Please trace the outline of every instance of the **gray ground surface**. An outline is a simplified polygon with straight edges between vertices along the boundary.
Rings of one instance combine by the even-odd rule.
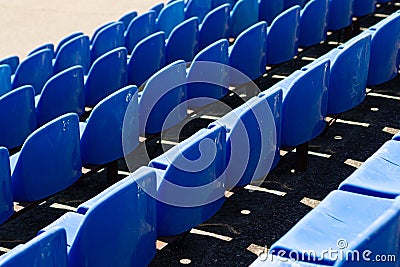
[[[195,232],[177,238],[162,250],[158,252],[150,266],[177,266],[187,263],[194,266],[246,266],[256,259],[255,253],[261,248],[270,246],[283,235],[347,177],[363,162],[375,152],[383,143],[391,138],[400,128],[400,76],[389,82],[373,88],[373,94],[369,94],[361,105],[340,115],[341,120],[337,121],[320,136],[310,142],[309,166],[306,173],[293,173],[295,153],[291,152],[282,157],[277,167],[270,173],[261,187],[268,190],[260,191],[238,190],[227,200],[222,208],[216,215],[196,229],[221,236],[208,236]],[[70,188],[60,193],[38,206],[0,227],[0,247],[5,251],[29,240],[42,228],[46,226],[65,213],[67,207],[75,207],[99,193],[107,187],[105,172],[101,171],[93,175],[85,176]],[[331,42],[312,47],[302,52],[298,58],[275,68],[260,80],[260,89],[265,90],[278,81],[280,76],[285,76],[309,63],[308,58],[316,58],[337,46],[338,32],[328,38]],[[373,25],[386,15],[398,10],[399,6],[389,5],[377,10],[376,15],[363,18],[361,24],[364,28]],[[209,119],[198,118],[189,123],[180,134],[182,140],[210,123]],[[160,138],[154,137],[145,144],[152,159],[161,153]],[[241,103],[236,96],[224,100],[234,107]],[[146,159],[138,159],[137,165],[146,164]],[[127,170],[121,160],[119,170]],[[351,37],[345,36],[342,42]],[[359,124],[348,124],[355,121]],[[68,206],[54,205],[55,203]],[[122,173],[119,178],[123,178]]]

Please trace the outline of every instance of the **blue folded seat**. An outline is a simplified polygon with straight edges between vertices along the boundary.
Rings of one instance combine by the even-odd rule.
[[[91,57],[91,63],[95,62],[98,58],[106,53],[119,47],[125,46],[124,31],[124,24],[121,22],[114,22],[101,29],[94,38],[94,40],[92,36],[92,41],[90,49]]]
[[[205,17],[202,22],[199,26],[199,50],[203,49],[209,45],[220,39],[229,37],[229,28],[230,6],[227,4],[218,7],[208,13]]]
[[[351,25],[352,24],[352,20],[354,7],[354,0],[329,0],[329,10],[328,29],[332,31],[339,30],[347,27]]]
[[[376,8],[377,0],[354,0],[354,10],[353,14],[355,17],[359,17],[364,16],[370,14],[374,12]]]
[[[261,21],[265,21],[269,24],[271,24],[274,19],[282,12],[283,12],[285,8],[284,7],[285,1],[283,0],[258,0],[259,9],[259,13],[258,20]]]
[[[258,16],[259,12],[258,5],[258,0],[238,0],[232,8],[230,15],[230,37],[236,38],[246,29],[258,22]]]
[[[125,14],[117,20],[120,22],[123,22],[124,26],[124,32],[127,29],[132,20],[138,16],[138,15],[137,11],[133,11],[129,12]]]
[[[156,15],[154,11],[148,11],[133,19],[128,26],[124,34],[125,41],[125,45],[127,49],[129,54],[131,54],[133,50],[140,41],[152,34],[156,31],[156,26],[155,22],[156,18]]]
[[[11,70],[11,74],[14,74],[19,64],[19,57],[17,56],[11,56],[1,59],[0,60],[0,65],[6,64],[4,65],[9,65]]]
[[[328,20],[328,8],[329,0],[310,0],[300,12],[300,25],[299,42],[299,46],[306,47],[318,44],[322,41],[325,41],[327,36]]]
[[[213,2],[213,0],[188,0],[185,6],[185,18],[188,19],[192,17],[197,17],[201,23],[203,20],[207,13],[211,11]]]
[[[292,7],[297,5],[301,7],[302,9],[306,3],[307,2],[309,1],[305,0],[284,0],[284,8],[287,9],[291,8]]]
[[[164,32],[167,39],[168,39],[170,34],[174,28],[185,20],[184,6],[184,2],[185,1],[181,0],[180,1],[176,1],[163,7],[160,11],[157,18],[156,23],[157,31],[162,31]]]

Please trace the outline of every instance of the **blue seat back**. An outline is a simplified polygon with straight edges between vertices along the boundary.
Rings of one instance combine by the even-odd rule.
[[[115,22],[101,29],[95,37],[92,43],[91,50],[91,61],[92,63],[101,56],[110,51],[116,48],[125,46],[124,33],[124,24],[121,22]]]
[[[231,46],[229,51],[230,67],[234,68],[247,76],[252,80],[259,78],[266,70],[267,29],[267,25],[266,22],[259,22],[239,35],[234,44]],[[250,80],[243,80],[243,77],[234,77],[238,75],[231,75],[230,80],[230,84],[239,84],[248,82]]]
[[[156,16],[155,11],[149,11],[133,19],[130,23],[125,33],[125,45],[129,53],[131,53],[138,43],[142,40],[155,32],[156,28],[155,22]]]
[[[284,9],[288,9],[296,5],[298,5],[302,8],[303,8],[307,1],[308,0],[284,0]]]
[[[168,64],[181,59],[187,62],[191,62],[198,51],[198,40],[199,36],[198,27],[198,21],[197,17],[193,17],[183,22],[175,27],[171,33],[166,43],[166,63]]]
[[[330,61],[327,59],[316,63],[312,63],[306,66],[299,71],[294,72],[291,76],[275,85],[283,89],[282,124],[281,142],[283,147],[292,146],[296,146],[304,143],[314,138],[320,134],[325,127],[325,119],[327,112],[327,104],[328,90],[330,75]]]
[[[213,0],[190,0],[186,3],[185,12],[185,18],[188,19],[192,17],[198,17],[200,23],[201,22],[202,22],[207,13],[211,11],[213,2]]]
[[[213,0],[213,8],[216,8],[220,6],[225,4],[229,4],[231,9],[234,6],[237,1],[235,0]]]
[[[94,106],[101,100],[112,93],[127,85],[127,49],[122,47],[121,48],[117,48],[105,54],[97,59],[93,64],[88,74],[85,84],[85,100],[86,106]]]
[[[128,63],[128,78],[129,84],[134,84],[140,86],[150,78],[154,74],[159,70],[165,66],[166,59],[165,58],[165,34],[162,32],[157,32],[145,38],[139,42],[132,52],[131,56]]]
[[[46,43],[46,44],[41,45],[38,47],[34,49],[30,52],[29,52],[28,56],[38,52],[45,49],[48,49],[52,51],[53,56],[54,58],[54,44],[50,43]]]
[[[299,46],[306,47],[318,44],[322,41],[326,40],[327,35],[328,19],[328,10],[329,0],[310,0],[300,12],[300,25],[299,42]]]
[[[297,55],[298,51],[299,38],[300,30],[300,10],[299,6],[295,6],[283,12],[276,18],[268,29],[267,38],[267,64],[279,64],[286,61],[290,60]]]
[[[168,65],[153,75],[146,84],[139,100],[139,127],[141,135],[155,134],[174,126],[182,121],[187,116],[187,103],[185,102],[187,98],[186,83],[186,63],[181,60]]]
[[[169,38],[169,36],[173,29],[179,24],[183,22],[185,18],[184,9],[184,4],[183,0],[181,1],[177,1],[167,5],[161,10],[158,16],[156,21],[157,31],[163,31],[165,34],[166,38]]]
[[[83,32],[77,32],[73,33],[67,36],[60,40],[54,53],[54,55],[57,55],[59,51],[63,45],[71,40],[76,38],[77,37],[81,35],[85,35],[84,34]]]
[[[40,94],[44,85],[47,81],[53,74],[53,65],[52,67],[53,52],[48,49],[44,49],[31,55],[21,62],[16,70],[14,78],[12,84],[12,88],[14,89],[24,85],[32,85],[35,91],[35,95]]]
[[[1,59],[0,60],[0,65],[9,65],[11,69],[11,74],[14,74],[19,64],[19,57],[17,56],[9,56],[9,57]]]
[[[80,35],[65,43],[59,50],[55,57],[54,66],[53,64],[54,73],[57,73],[73,66],[78,65],[82,66],[86,75],[89,71],[90,65],[90,41],[88,36],[84,35]]]
[[[36,110],[37,124],[40,126],[66,113],[76,113],[81,116],[84,112],[85,105],[84,94],[84,76],[82,66],[74,66],[63,71],[55,75],[46,83],[40,96],[38,95],[39,98],[36,105]]]
[[[57,267],[67,267],[67,246],[65,229],[55,228],[37,236],[26,243],[18,246],[4,255],[0,257],[0,265],[4,267],[23,266]]]
[[[329,87],[328,94],[328,105],[327,114],[334,114],[341,113],[359,105],[365,98],[370,57],[371,35],[364,34],[355,37],[344,44],[333,50],[321,58],[329,58],[331,61],[331,66]]]
[[[354,10],[353,15],[357,17],[365,16],[374,12],[376,8],[377,0],[354,0]]]
[[[68,113],[46,124],[38,129],[29,136],[24,143],[20,152],[14,155],[11,162],[12,178],[12,185],[14,201],[35,201],[52,195],[66,188],[76,181],[81,175],[81,159],[79,141],[79,123],[78,116],[72,113]]]
[[[164,3],[163,2],[159,2],[161,3],[156,4],[149,9],[149,11],[154,11],[155,13],[155,15],[157,18],[160,12],[164,7]]]
[[[12,194],[11,181],[11,175],[10,168],[9,155],[8,150],[4,147],[0,147],[0,192],[2,192],[0,195],[0,225],[4,222],[13,214],[14,210],[13,198]],[[0,260],[1,263],[1,257]]]
[[[220,39],[229,37],[229,31],[230,5],[226,4],[216,8],[208,13],[205,17],[201,25],[199,25],[199,49],[203,49],[216,41]]]
[[[284,11],[284,7],[285,1],[283,0],[258,0],[259,8],[259,13],[258,20],[261,21],[266,21],[269,26],[276,17],[278,15],[283,11]]]
[[[253,25],[253,24],[257,23],[259,11],[258,6],[258,0],[239,0],[233,7],[230,16],[230,36],[235,38],[246,29]]]
[[[0,97],[0,119],[0,128],[2,129],[0,132],[0,146],[4,146],[10,149],[20,146],[31,132],[35,130],[37,125],[36,122],[34,98],[34,91],[32,86],[22,86]]]
[[[100,165],[108,163],[123,157],[124,155],[122,140],[122,132],[124,124],[124,119],[128,106],[132,100],[133,109],[130,108],[129,119],[125,121],[126,125],[131,128],[132,150],[139,144],[138,103],[137,87],[131,85],[118,90],[101,101],[95,106],[86,122],[82,123],[85,127],[81,127],[81,148],[82,162],[83,166]]]
[[[383,83],[395,77],[398,73],[400,62],[400,35],[396,34],[392,34],[400,31],[400,12],[396,12],[390,16],[366,31],[372,35],[371,52],[370,65],[368,77],[368,85],[375,85]]]
[[[102,30],[111,25],[115,23],[115,21],[112,21],[108,22],[102,25],[95,29],[94,33],[93,33],[90,41],[91,45],[92,45],[97,36]]]
[[[11,70],[10,66],[6,64],[2,64],[1,66],[0,64],[0,97],[5,94],[9,92],[11,89]]]
[[[229,90],[229,62],[228,49],[229,45],[228,40],[224,39],[216,42],[207,47],[198,53],[192,63],[187,75],[187,99],[190,100],[188,103],[189,108],[198,108],[204,106],[224,97]]]
[[[119,17],[118,21],[123,23],[124,25],[124,32],[127,29],[130,23],[134,18],[138,16],[138,15],[137,11],[132,11],[128,13],[127,13],[120,18]]]
[[[157,187],[157,232],[158,236],[168,236],[180,234],[202,223],[208,219],[218,211],[224,202],[225,180],[225,173],[226,133],[224,128],[220,126],[216,126],[211,129],[202,129],[184,141],[150,162],[149,166],[155,168],[157,172],[159,183]]]
[[[351,25],[352,21],[354,6],[354,0],[329,0],[329,10],[328,29],[334,31],[332,30],[337,30],[342,29]]]

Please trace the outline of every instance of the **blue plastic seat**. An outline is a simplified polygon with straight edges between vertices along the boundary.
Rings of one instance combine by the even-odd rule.
[[[240,0],[235,3],[230,14],[230,37],[236,38],[245,30],[251,26],[258,22],[258,16],[259,12],[258,5],[258,0]]]
[[[306,3],[307,2],[309,1],[307,0],[284,0],[285,4],[284,2],[284,9],[288,9],[292,7],[297,5],[301,7],[302,9]]]
[[[159,2],[161,3],[156,4],[149,9],[149,11],[154,11],[155,13],[155,15],[157,18],[160,12],[164,7],[164,3],[163,2]]]
[[[4,146],[10,149],[20,146],[23,143],[27,136],[35,130],[37,125],[36,122],[34,98],[34,91],[32,87],[28,85],[15,89],[0,97],[0,119],[0,141],[0,146]]]
[[[120,47],[109,52],[100,57],[93,63],[86,80],[84,89],[86,106],[94,106],[104,98],[114,92],[122,88],[127,85],[127,52],[126,48]]]
[[[166,59],[167,64],[171,63],[177,60],[183,60],[187,62],[191,62],[198,51],[198,42],[199,36],[198,25],[198,21],[197,17],[193,17],[183,22],[175,27],[171,33],[166,41],[165,47]]]
[[[18,246],[0,257],[0,265],[3,267],[30,266],[51,267],[67,267],[67,246],[65,230],[60,228],[54,228],[35,237],[26,243]]]
[[[259,22],[246,30],[237,37],[234,44],[229,49],[230,67],[234,68],[249,77],[250,80],[255,80],[265,73],[266,71],[267,27],[266,22]],[[231,75],[230,80],[230,84],[242,84],[248,82],[249,80],[243,80],[243,77],[235,77],[238,75]]]
[[[212,8],[213,0],[188,0],[188,1],[185,6],[185,18],[188,19],[192,17],[197,17],[200,22],[202,22],[205,16],[210,12]]]
[[[121,22],[116,22],[107,26],[100,30],[94,39],[91,46],[91,61],[92,63],[101,56],[110,51],[116,48],[125,46],[124,33],[124,24]]]
[[[374,12],[376,8],[377,0],[354,0],[354,10],[353,14],[355,17],[359,17],[364,16],[370,14]]]
[[[9,155],[8,150],[4,147],[0,147],[0,192],[2,192],[0,195],[0,225],[4,222],[13,214],[14,210],[13,198],[12,194],[11,181],[11,174],[9,160]],[[1,256],[0,261],[1,263]]]
[[[149,79],[139,97],[139,127],[141,135],[146,135],[155,134],[174,126],[181,122],[187,116],[187,105],[186,101],[187,97],[186,84],[186,63],[180,60],[168,65],[156,73]]]
[[[226,4],[216,8],[208,13],[205,17],[201,25],[199,25],[199,50],[203,49],[216,41],[220,39],[229,37],[229,31],[230,5]]]
[[[293,146],[297,146],[306,142],[314,138],[320,134],[325,127],[325,119],[327,112],[328,90],[330,75],[330,61],[327,59],[312,63],[306,66],[275,85],[278,88],[282,88],[283,92],[282,121],[282,126],[281,143],[283,147]]]
[[[1,59],[0,60],[0,65],[4,65],[5,64],[10,66],[11,70],[11,74],[14,74],[19,64],[19,57],[17,56],[9,56],[9,57]]]
[[[328,12],[329,0],[310,0],[300,12],[300,25],[299,42],[299,46],[306,47],[318,44],[322,41],[326,40],[327,35],[328,19]]]
[[[46,43],[46,44],[41,45],[38,47],[34,49],[30,52],[29,52],[28,56],[36,53],[42,50],[47,49],[51,50],[54,58],[54,44],[50,43]]]
[[[399,70],[400,60],[400,34],[392,34],[400,32],[400,12],[396,12],[364,32],[370,33],[372,36],[371,51],[370,65],[367,85],[377,85],[388,81],[396,76]]]
[[[199,52],[194,59],[187,74],[187,91],[188,107],[193,109],[201,107],[211,103],[216,100],[220,99],[228,93],[229,89],[229,60],[228,51],[229,43],[225,38],[216,42]]]
[[[367,196],[341,191],[333,191],[315,208],[302,219],[285,235],[269,248],[273,255],[289,258],[289,254],[306,262],[315,263],[330,266],[368,266],[371,262],[373,266],[382,266],[382,262],[374,265],[375,255],[395,255],[396,259],[400,256],[399,247],[400,239],[398,233],[400,218],[400,199],[391,200]],[[355,251],[359,252],[358,260],[351,257]],[[346,262],[336,262],[341,255],[345,258]],[[323,253],[329,249],[337,253]],[[371,258],[369,263],[364,256]],[[369,249],[370,254],[363,253]]]
[[[183,0],[181,1],[177,1],[167,5],[161,10],[157,18],[156,23],[157,31],[163,31],[165,34],[166,38],[169,38],[170,34],[174,28],[185,20],[184,5],[184,4]]]
[[[267,65],[279,64],[286,61],[290,60],[297,55],[298,51],[300,28],[300,6],[295,6],[283,12],[275,18],[271,25],[268,27],[267,38]]]
[[[124,119],[128,109],[128,105],[132,102],[129,115],[125,122],[125,127],[130,127],[130,151],[133,151],[139,143],[138,105],[137,87],[132,85],[123,88],[110,95],[98,103],[94,108],[86,121],[80,123],[81,140],[80,140],[82,163],[83,166],[91,166],[102,165],[124,157],[124,153],[122,141],[122,131],[124,124]]]
[[[329,0],[329,12],[328,17],[329,15],[328,24],[328,29],[332,31],[337,30],[339,30],[347,27],[351,25],[352,21],[354,6],[354,0]]]
[[[155,32],[156,28],[155,22],[156,16],[155,11],[151,11],[144,13],[137,17],[132,20],[127,29],[125,33],[125,45],[129,53],[131,53],[138,43],[142,40]]]
[[[120,18],[118,20],[119,22],[123,22],[124,26],[124,32],[127,29],[132,20],[138,16],[138,15],[137,11],[133,11],[129,12],[124,15]]]
[[[335,114],[344,112],[353,108],[360,104],[365,98],[370,55],[371,36],[368,34],[363,34],[355,37],[316,60],[330,59],[331,63],[330,70],[330,77],[328,95],[328,103],[327,114]]]
[[[170,236],[179,234],[189,230],[205,221],[215,214],[220,208],[224,202],[225,183],[225,173],[226,133],[224,128],[220,126],[216,126],[211,129],[202,129],[184,141],[150,162],[149,166],[155,168],[158,176],[157,197],[157,232],[158,236]],[[211,153],[207,157],[205,150]]]
[[[125,267],[132,266],[147,266],[155,255],[156,249],[156,204],[154,199],[147,195],[142,186],[146,184],[155,186],[156,175],[153,169],[146,167],[142,167],[128,177],[115,184],[93,198],[80,205],[76,212],[69,212],[64,215],[41,231],[45,233],[59,227],[64,228],[67,234],[68,254],[68,266],[96,266],[100,267],[117,266]]]
[[[83,32],[75,32],[67,36],[60,40],[60,42],[58,44],[56,49],[55,50],[54,55],[57,55],[59,51],[63,45],[71,40],[76,38],[77,37],[81,35],[85,35],[84,34]]]
[[[94,33],[93,33],[90,42],[91,40],[91,45],[92,45],[98,34],[104,29],[109,26],[116,23],[114,22],[116,21],[112,21],[108,22],[102,25],[95,29]]]
[[[54,74],[74,66],[79,65],[83,67],[85,75],[89,72],[90,64],[90,41],[88,36],[84,35],[80,35],[63,44],[63,45],[59,50],[55,57],[53,68]]]
[[[284,11],[284,0],[258,0],[259,9],[259,13],[258,20],[261,21],[265,21],[269,24],[271,24],[274,19],[275,19],[277,15]]]
[[[5,94],[9,92],[11,89],[11,69],[9,65],[5,64],[1,65],[0,66],[0,97]]]
[[[259,180],[265,178],[272,166],[274,161],[278,162],[279,158],[279,140],[282,103],[282,91],[279,89],[275,90],[269,90],[259,96],[254,97],[247,101],[247,102],[211,124],[210,126],[220,125],[227,129],[226,170],[226,189],[229,190],[236,186],[243,186]]]
[[[40,94],[44,85],[47,81],[53,74],[53,68],[52,63],[53,53],[50,49],[45,49],[33,54],[28,57],[18,65],[15,75],[12,82],[12,88],[14,89],[24,85],[32,85],[35,91],[35,95]]]
[[[140,86],[144,83],[154,74],[159,70],[165,66],[166,59],[165,58],[165,34],[162,32],[158,32],[151,35],[139,42],[132,52],[131,56],[128,63],[128,80],[129,84],[134,84]]]
[[[213,7],[214,9],[220,6],[225,4],[229,4],[231,9],[234,6],[237,1],[235,0],[213,0]]]
[[[82,168],[79,141],[79,119],[77,115],[72,113],[68,113],[55,119],[34,131],[25,141],[20,152],[17,153],[10,157],[10,162],[12,175],[11,179],[14,201],[35,201],[52,195],[66,188],[75,182],[81,175]]]
[[[81,116],[84,112],[85,105],[84,92],[84,74],[81,66],[74,66],[59,73],[50,78],[43,88],[42,93],[35,97],[37,124],[40,126],[66,113],[76,113]]]
[[[339,186],[339,189],[356,193],[378,197],[385,198],[395,198],[400,195],[400,182],[399,178],[400,168],[400,141],[391,140],[387,142],[352,174]]]

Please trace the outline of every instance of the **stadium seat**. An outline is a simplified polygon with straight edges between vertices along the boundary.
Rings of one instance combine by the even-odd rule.
[[[13,214],[14,210],[13,198],[12,194],[11,181],[11,176],[9,160],[9,155],[8,150],[4,147],[0,147],[0,192],[2,192],[0,195],[0,225],[4,222]],[[0,261],[1,263],[1,256]]]
[[[221,6],[214,9],[207,14],[202,22],[199,26],[199,50],[203,49],[216,41],[220,39],[229,37],[229,28],[230,6],[227,4]]]
[[[328,30],[334,31],[337,30],[343,29],[351,25],[352,21],[354,6],[354,0],[329,0],[329,9],[328,16],[329,16],[328,23]]]
[[[12,90],[0,98],[0,120],[0,141],[0,146],[4,146],[10,149],[20,146],[31,132],[32,133],[37,127],[35,112],[34,95],[34,89],[29,85]]]
[[[125,32],[125,45],[127,49],[129,54],[130,54],[138,43],[142,40],[155,32],[156,28],[155,22],[156,16],[154,11],[148,11],[133,19]]]
[[[122,140],[122,130],[124,125],[130,128],[130,138],[131,140],[130,151],[133,151],[139,143],[138,107],[137,87],[132,85],[118,90],[101,101],[95,106],[87,120],[80,123],[81,140],[80,140],[82,163],[83,166],[94,166],[101,165],[123,158],[124,154]],[[124,119],[129,105],[132,100],[133,103],[130,109],[129,118]]]
[[[115,184],[93,198],[80,205],[76,212],[69,212],[42,230],[42,234],[59,227],[64,228],[67,234],[68,254],[68,266],[95,266],[99,267],[118,266],[124,267],[133,266],[147,266],[155,255],[156,233],[156,202],[142,189],[144,184],[147,190],[156,191],[148,186],[156,186],[155,173],[151,168],[142,167],[128,177]]]
[[[5,94],[9,92],[11,89],[11,69],[9,65],[5,64],[1,65],[0,66],[0,97]]]
[[[220,6],[225,4],[229,4],[231,9],[234,6],[237,1],[235,0],[213,0],[213,7],[214,9]]]
[[[28,266],[53,267],[65,267],[69,266],[67,263],[67,246],[65,230],[60,228],[54,228],[35,237],[26,243],[19,245],[7,253],[0,257],[0,265],[3,267]]]
[[[177,60],[183,60],[187,62],[191,62],[198,51],[198,42],[199,36],[198,25],[198,21],[197,17],[193,17],[181,23],[174,28],[166,41],[165,49],[166,53],[166,63],[168,64],[173,62]]]
[[[300,6],[295,6],[283,12],[275,18],[271,25],[268,27],[267,36],[267,64],[270,65],[279,64],[286,61],[293,59],[293,57],[297,55],[298,51],[300,28]]]
[[[86,80],[84,89],[86,106],[94,106],[105,97],[127,85],[127,51],[125,47],[120,47],[109,52],[100,57],[93,63]]]
[[[259,13],[258,20],[261,21],[265,21],[270,25],[275,18],[282,12],[284,11],[284,0],[258,0],[259,9]]]
[[[297,5],[301,7],[299,8],[303,8],[304,6],[308,1],[309,0],[284,0],[285,4],[284,2],[284,9],[288,9],[292,7]]]
[[[149,79],[139,97],[139,127],[141,135],[146,135],[155,134],[174,126],[181,122],[187,116],[187,105],[186,101],[187,97],[186,84],[186,64],[182,59],[168,65],[156,73]]]
[[[180,1],[176,1],[163,7],[158,16],[156,22],[157,31],[162,31],[164,32],[167,39],[169,38],[170,34],[175,27],[179,24],[183,22],[185,18],[184,7],[184,1],[182,0]]]
[[[322,41],[326,40],[327,35],[328,19],[328,10],[329,0],[310,0],[300,12],[300,25],[299,42],[299,46],[306,47],[318,44]]]
[[[370,14],[374,12],[376,8],[377,0],[354,0],[354,10],[353,14],[355,17],[359,17],[364,16]]]
[[[55,57],[53,65],[53,69],[54,73],[58,73],[68,68],[78,65],[82,66],[85,74],[87,74],[89,70],[90,66],[90,41],[88,36],[84,35],[80,35],[63,44],[63,45],[59,50]]]
[[[282,92],[279,88],[275,90],[268,90],[257,96],[252,98],[242,105],[211,124],[210,126],[220,125],[227,129],[226,165],[226,190],[229,190],[236,186],[243,186],[259,180],[265,178],[272,166],[274,161],[278,162],[279,158],[279,140],[282,103]],[[276,155],[278,158],[274,159]]]
[[[12,88],[14,89],[24,85],[32,85],[35,91],[35,95],[40,94],[44,85],[47,81],[53,74],[53,69],[52,65],[53,53],[50,49],[44,49],[33,54],[29,56],[23,61],[19,64],[16,70],[12,83]]]
[[[244,76],[230,74],[230,84],[242,84],[258,78],[266,72],[266,63],[267,35],[267,26],[266,22],[259,22],[241,33],[236,39],[234,44],[229,49],[230,66],[248,77],[248,79],[244,79]]]
[[[0,65],[1,65],[5,64],[10,66],[11,72],[11,74],[15,74],[15,72],[19,64],[19,57],[17,56],[9,56],[9,57],[1,59],[0,60]]]
[[[10,157],[11,173],[11,179],[14,201],[35,201],[52,195],[66,188],[76,181],[81,175],[81,159],[79,141],[79,123],[78,116],[72,113],[68,113],[55,119],[34,131],[25,141],[20,152],[15,154]]]
[[[218,211],[224,202],[225,183],[225,173],[226,133],[224,128],[220,126],[216,126],[211,129],[202,129],[184,141],[172,148],[162,155],[152,160],[148,166],[155,168],[158,177],[157,196],[157,236],[170,236],[182,233],[202,223],[208,219]]]
[[[84,34],[83,32],[75,32],[65,37],[61,40],[60,41],[58,44],[56,49],[55,50],[54,55],[57,55],[59,51],[63,45],[71,40],[76,38],[77,37],[81,35],[85,35]]]
[[[392,34],[400,32],[400,12],[399,10],[364,32],[369,33],[372,35],[370,65],[367,85],[377,85],[388,81],[396,76],[399,70],[400,60],[400,34]]]
[[[230,37],[236,38],[245,30],[258,22],[258,16],[259,12],[258,5],[258,0],[238,0],[232,8],[230,15]]]
[[[270,247],[271,254],[287,258],[297,257],[303,261],[328,266],[366,266],[370,263],[374,266],[382,266],[382,263],[372,262],[375,255],[394,255],[397,259],[400,255],[398,248],[400,240],[398,233],[400,212],[400,199],[391,200],[367,196],[341,191],[333,191],[315,208],[302,219],[285,235]],[[341,256],[347,260],[337,265],[337,261]],[[323,253],[328,250],[333,250],[337,253]],[[353,254],[356,250],[359,254],[358,258]],[[365,249],[372,252],[368,254],[364,254]],[[364,256],[370,257],[370,262]]]
[[[200,23],[201,22],[202,22],[205,16],[210,12],[212,8],[213,0],[188,0],[185,6],[185,19],[188,19],[192,17],[197,17]]]
[[[123,22],[124,26],[124,31],[126,30],[133,19],[138,16],[138,13],[136,11],[133,11],[129,12],[124,15],[120,18],[118,20],[119,22]]]
[[[145,38],[137,44],[132,53],[127,66],[128,70],[128,80],[129,84],[133,84],[139,86],[143,84],[154,74],[159,70],[165,66],[166,59],[165,58],[165,34],[162,32],[157,32]]]
[[[50,43],[46,43],[46,44],[41,45],[38,47],[34,49],[30,52],[29,52],[28,56],[36,53],[42,50],[47,49],[51,50],[52,52],[53,58],[54,56],[54,44]]]
[[[91,45],[91,61],[92,63],[101,56],[110,51],[119,47],[125,47],[124,32],[124,24],[121,22],[115,22],[101,29],[94,38]]]
[[[40,95],[35,96],[36,115],[38,127],[66,113],[76,113],[81,116],[84,112],[85,105],[84,92],[84,79],[83,68],[80,66],[74,66],[63,71],[55,75],[47,81]]]
[[[155,13],[155,15],[157,18],[160,12],[164,7],[164,3],[163,2],[159,2],[161,3],[156,4],[149,9],[149,11],[154,11]]]
[[[192,109],[198,108],[206,105],[225,96],[229,90],[229,62],[228,49],[229,45],[228,40],[224,39],[216,42],[199,52],[194,59],[187,74],[187,93],[188,107]]]
[[[384,198],[395,198],[400,195],[400,182],[398,178],[400,171],[400,141],[391,140],[387,142],[351,175],[339,186],[339,190],[343,190],[361,194]]]
[[[282,126],[281,143],[283,147],[294,146],[300,145],[316,137],[322,132],[325,127],[325,119],[327,112],[328,90],[330,75],[330,61],[327,59],[312,63],[295,72],[285,79],[274,85],[278,88],[282,88],[283,92],[282,117]]]

